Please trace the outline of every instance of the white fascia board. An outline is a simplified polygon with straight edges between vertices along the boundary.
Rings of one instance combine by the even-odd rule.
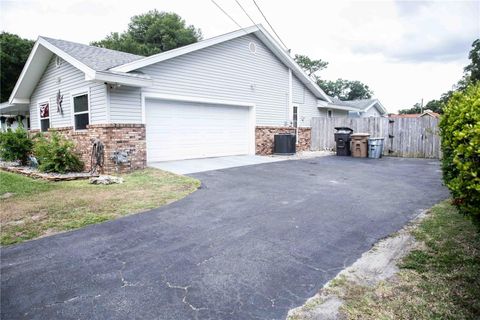
[[[8,101],[11,104],[13,104],[13,101],[21,82],[22,82],[28,68],[30,64],[31,64],[39,45],[38,39],[36,43],[35,43],[33,48],[29,55],[29,56],[14,87]]]
[[[13,98],[11,104],[28,104],[30,103],[30,99]]]
[[[95,74],[95,71],[86,65],[71,56],[55,46],[50,43],[46,40],[41,37],[39,37],[38,42],[43,46],[55,54],[81,71],[85,73],[85,75],[91,76]]]
[[[385,114],[387,113],[386,109],[384,107],[380,102],[377,98],[374,102],[361,112],[366,112],[376,105],[377,105],[380,107],[376,109],[378,110],[379,108],[380,113]]]
[[[311,77],[307,75],[304,71],[295,61],[285,49],[283,49],[277,41],[266,31],[264,27],[261,24],[257,26],[259,31],[261,34],[260,38],[267,46],[271,50],[281,56],[283,61],[287,66],[291,68],[294,74],[299,78],[306,81],[302,81],[318,98],[322,98],[326,101],[331,103],[332,102],[330,98],[318,85]],[[265,37],[263,40],[261,36]]]
[[[220,43],[237,38],[244,35],[249,34],[258,30],[258,26],[253,26],[238,30],[222,35],[208,39],[185,46],[165,52],[157,54],[122,65],[109,69],[112,71],[124,72],[128,72],[153,64],[176,57],[182,55],[198,50]]]
[[[126,74],[117,74],[109,72],[96,71],[93,76],[85,75],[85,81],[91,81],[102,82],[123,84],[124,85],[136,87],[148,87],[153,85],[153,81],[149,78],[134,76]]]

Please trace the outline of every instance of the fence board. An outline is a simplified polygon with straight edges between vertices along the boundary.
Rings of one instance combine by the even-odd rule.
[[[430,117],[412,118],[399,118],[393,119],[376,117],[364,118],[337,118],[317,117],[312,119],[312,141],[311,146],[312,150],[335,150],[335,143],[334,139],[335,127],[350,127],[356,132],[365,132],[370,134],[370,137],[384,137],[384,155],[403,157],[430,158],[441,158],[439,130],[438,126],[439,119]]]

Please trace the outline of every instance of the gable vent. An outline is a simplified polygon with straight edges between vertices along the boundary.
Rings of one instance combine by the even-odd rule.
[[[249,43],[249,48],[250,52],[255,53],[256,53],[257,47],[256,49],[256,44],[252,42]]]

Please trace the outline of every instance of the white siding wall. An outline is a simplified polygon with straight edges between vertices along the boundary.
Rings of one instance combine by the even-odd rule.
[[[142,119],[141,108],[141,88],[119,86],[121,87],[113,88],[108,90],[109,94],[110,106],[110,123],[141,123]]]
[[[104,84],[85,81],[83,73],[65,61],[57,67],[55,63],[55,57],[53,57],[31,96],[30,101],[30,107],[31,129],[39,129],[39,116],[38,103],[49,101],[50,105],[50,127],[56,127],[73,126],[70,101],[70,92],[85,88],[90,89],[90,106],[91,112],[90,119],[90,123],[105,123],[107,118],[106,115],[106,90]],[[56,97],[59,89],[64,98],[62,104],[63,114],[57,113]]]
[[[292,87],[293,91],[293,103],[299,105],[298,120],[299,126],[304,127],[311,127],[311,118],[320,116],[320,112],[317,106],[317,98],[312,94],[310,90],[303,85],[297,77],[293,77],[293,83]]]
[[[254,35],[248,35],[200,50],[140,69],[154,79],[154,86],[150,88],[143,88],[144,93],[168,94],[255,103],[257,112],[256,117],[258,125],[265,125],[284,126],[289,120],[288,94],[289,90],[288,68],[274,56],[272,52]],[[316,100],[308,89],[302,89],[303,85],[295,78],[293,100],[301,104],[315,102],[311,105],[316,107]],[[317,112],[315,108],[310,107],[305,109],[305,115],[310,117]],[[128,113],[137,112],[136,118],[141,118],[141,108],[133,109],[128,109]],[[256,43],[256,53],[249,52],[249,42]],[[309,125],[309,120],[305,119],[305,125]],[[111,100],[111,112],[114,108]],[[118,116],[123,117],[126,112]]]

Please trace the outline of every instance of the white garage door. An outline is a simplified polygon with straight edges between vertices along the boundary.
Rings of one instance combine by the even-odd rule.
[[[248,154],[250,145],[253,138],[253,130],[250,126],[250,112],[248,107],[173,101],[147,99],[145,105],[147,156],[148,162],[223,156]]]

